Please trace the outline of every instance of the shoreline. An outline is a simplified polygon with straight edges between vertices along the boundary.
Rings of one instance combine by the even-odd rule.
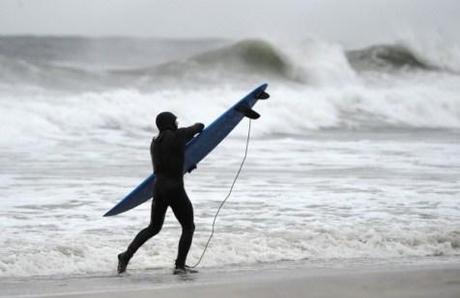
[[[272,266],[233,268],[226,271],[209,268],[201,268],[200,273],[181,276],[171,275],[172,269],[162,269],[135,271],[122,276],[110,275],[52,278],[43,277],[39,279],[5,279],[0,282],[1,293],[0,297],[97,297],[182,297],[186,295],[193,297],[257,297],[305,297],[306,295],[316,297],[407,297],[460,297],[460,262],[449,262],[433,263],[420,264],[354,264],[350,266],[317,266],[307,263],[291,266],[276,267]]]

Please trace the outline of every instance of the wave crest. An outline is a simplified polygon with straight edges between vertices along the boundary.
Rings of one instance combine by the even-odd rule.
[[[214,50],[204,52],[186,59],[173,61],[151,67],[140,69],[117,71],[113,73],[119,75],[133,77],[141,76],[147,79],[164,82],[173,79],[185,79],[193,81],[213,83],[220,80],[224,77],[228,79],[235,79],[247,76],[265,76],[283,78],[288,76],[290,67],[286,58],[282,55],[280,51],[268,42],[261,40],[245,40]]]
[[[404,69],[409,70],[419,69],[420,70],[440,70],[439,68],[431,64],[417,54],[406,46],[402,45],[375,45],[359,50],[352,50],[347,52],[347,57],[352,67],[358,70],[372,70],[377,71],[400,70]]]
[[[266,72],[278,75],[285,75],[289,69],[289,65],[288,63],[279,50],[269,43],[262,40],[244,40],[228,47],[218,50],[197,56],[194,60],[204,65],[211,66],[222,63],[228,67],[235,66],[244,68],[250,71]]]

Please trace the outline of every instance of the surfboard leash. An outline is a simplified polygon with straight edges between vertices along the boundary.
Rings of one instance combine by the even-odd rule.
[[[251,128],[251,120],[249,117],[248,131],[246,141],[244,156],[237,172],[235,176],[232,184],[230,188],[228,193],[218,208],[213,220],[211,233],[200,257],[196,264],[192,266],[189,267],[191,268],[195,268],[199,265],[205,254],[207,250],[215,231],[215,224],[220,211],[232,193],[234,187],[242,169],[247,157],[250,138]]]

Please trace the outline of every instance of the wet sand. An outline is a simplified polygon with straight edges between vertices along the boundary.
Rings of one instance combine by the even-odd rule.
[[[448,264],[429,265],[355,266],[348,268],[317,268],[309,267],[249,269],[235,269],[228,271],[217,271],[210,269],[202,269],[200,273],[183,276],[175,276],[167,269],[133,272],[123,276],[84,276],[68,278],[48,277],[25,279],[7,279],[0,282],[0,297],[108,297],[112,298],[121,297],[200,297],[204,298],[243,297],[342,297],[383,297],[449,297],[456,298],[460,297],[460,264]]]

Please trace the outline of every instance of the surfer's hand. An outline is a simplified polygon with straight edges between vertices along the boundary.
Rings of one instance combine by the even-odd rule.
[[[186,171],[189,173],[190,173],[197,168],[196,164],[194,165]]]
[[[198,126],[198,133],[201,133],[203,131],[204,127],[205,127],[203,123],[197,123],[194,125]]]

